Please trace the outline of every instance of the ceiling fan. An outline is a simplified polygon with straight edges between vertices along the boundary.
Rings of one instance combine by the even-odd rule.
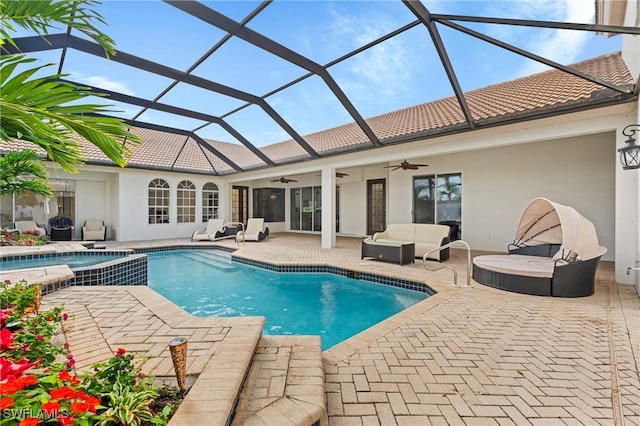
[[[350,174],[341,172],[336,172],[335,174],[337,178],[342,178],[346,176],[350,176],[348,175]],[[317,174],[316,176],[321,176],[321,174]]]
[[[416,170],[420,167],[425,167],[429,165],[425,164],[416,164],[410,163],[406,160],[405,160],[400,163],[401,164],[389,166],[385,166],[385,168],[392,168],[391,172],[392,171],[400,169],[405,170]]]
[[[270,182],[279,182],[285,184],[291,182],[298,182],[297,180],[289,179],[283,176],[278,179],[271,180]]]

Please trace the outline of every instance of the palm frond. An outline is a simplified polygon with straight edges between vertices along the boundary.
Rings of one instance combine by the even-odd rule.
[[[0,195],[11,194],[18,194],[27,191],[34,192],[50,198],[53,192],[47,183],[48,173],[46,166],[43,161],[39,158],[36,152],[28,149],[17,151],[10,151],[3,154],[0,158]]]
[[[58,81],[60,75],[38,78],[31,77],[47,65],[16,72],[19,66],[32,61],[26,57],[1,57],[0,62],[0,91],[4,94],[0,99],[0,110],[2,110],[2,121],[0,125],[0,139],[7,141],[15,138],[30,141],[45,150],[52,160],[59,163],[64,170],[76,172],[75,165],[82,165],[85,160],[81,147],[72,137],[75,133],[98,147],[108,158],[118,165],[125,166],[130,154],[127,144],[140,142],[139,138],[128,131],[128,126],[120,119],[103,115],[112,111],[109,105],[89,104],[77,103],[94,93],[71,84]]]
[[[67,26],[79,31],[91,38],[105,50],[105,54],[109,56],[115,53],[113,40],[97,28],[94,22],[105,24],[104,18],[93,8],[102,3],[92,0],[58,1],[50,0],[11,0],[0,3],[1,34],[3,39],[16,46],[8,31],[15,32],[12,23],[20,27],[34,32],[39,35],[46,37],[52,30],[66,31]]]

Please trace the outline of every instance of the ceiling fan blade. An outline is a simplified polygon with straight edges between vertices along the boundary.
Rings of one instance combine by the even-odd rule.
[[[407,169],[414,170],[418,170],[419,166],[418,168],[418,165],[411,165],[407,166]]]
[[[426,167],[429,165],[427,164],[412,164],[412,166],[422,167]]]
[[[296,180],[290,179],[286,179],[286,183],[293,182],[299,182]]]
[[[336,176],[340,178],[347,176],[349,176],[349,174],[341,172],[336,172]]]
[[[394,171],[402,168],[402,166],[400,165],[398,166],[389,166],[391,167],[395,167],[390,171]]]

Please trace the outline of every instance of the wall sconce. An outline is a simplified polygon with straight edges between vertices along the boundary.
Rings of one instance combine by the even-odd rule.
[[[277,195],[274,193],[272,193],[269,198],[271,199],[269,200],[275,200],[277,199]]]
[[[629,137],[625,142],[625,146],[617,150],[620,154],[620,161],[622,164],[624,170],[640,169],[640,145],[636,144],[634,135],[640,128],[640,124],[632,124],[627,126],[622,130],[622,134]]]

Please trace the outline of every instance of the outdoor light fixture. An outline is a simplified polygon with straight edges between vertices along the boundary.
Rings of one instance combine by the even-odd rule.
[[[273,192],[270,196],[271,201],[272,200],[276,200],[277,199],[277,195],[274,193]]]
[[[627,126],[622,130],[622,134],[629,137],[625,142],[626,145],[618,150],[620,154],[620,161],[622,164],[624,170],[640,169],[640,145],[637,144],[634,136],[640,127],[640,124],[632,124]]]
[[[186,374],[187,352],[187,339],[183,337],[177,337],[169,342],[169,347],[176,375],[177,382],[183,396],[186,389]]]

